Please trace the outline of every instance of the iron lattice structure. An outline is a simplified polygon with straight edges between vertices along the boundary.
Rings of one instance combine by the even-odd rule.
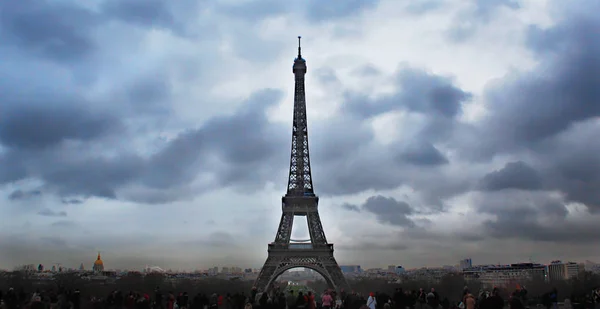
[[[265,292],[270,290],[276,278],[289,269],[303,267],[315,270],[324,277],[330,287],[337,290],[348,289],[349,286],[333,254],[333,245],[327,242],[318,211],[318,204],[319,198],[314,193],[311,171],[308,137],[305,92],[305,75],[307,71],[306,61],[301,57],[301,48],[299,44],[297,57],[294,61],[293,68],[295,79],[295,91],[291,153],[287,192],[282,199],[282,215],[274,242],[268,245],[268,257],[255,282],[255,287],[261,291]],[[307,219],[310,240],[298,243],[291,240],[294,217],[304,215]]]

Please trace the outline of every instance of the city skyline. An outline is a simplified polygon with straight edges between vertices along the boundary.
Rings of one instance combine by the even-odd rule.
[[[583,261],[564,260],[538,261],[500,262],[488,264],[473,263],[471,258],[467,258],[453,263],[448,263],[441,265],[427,266],[423,266],[408,268],[398,264],[384,264],[367,267],[355,264],[339,265],[344,269],[344,273],[348,272],[367,272],[377,270],[390,271],[399,268],[408,271],[412,271],[424,269],[428,269],[432,270],[452,268],[457,271],[461,271],[465,269],[476,269],[490,267],[507,267],[513,265],[542,265],[548,267],[552,265],[569,265],[573,264],[579,266],[582,270],[596,272],[600,269],[600,264],[594,261],[587,260]],[[219,273],[224,272],[239,273],[252,272],[256,274],[260,271],[260,267],[254,267],[247,265],[232,265],[228,264],[216,265],[204,268],[185,269],[171,268],[166,265],[139,265],[133,268],[124,268],[106,267],[101,261],[102,268],[99,272],[106,271],[137,271],[146,272],[147,270],[160,269],[163,271],[184,272],[206,272]],[[94,271],[98,260],[98,258],[92,263],[81,262],[76,268],[74,265],[66,265],[60,262],[47,264],[41,263],[22,264],[18,265],[13,269],[27,269],[41,271],[77,270]],[[317,273],[314,269],[303,267],[289,269],[287,272],[304,271],[311,271]],[[10,269],[0,269],[0,271],[10,271]]]
[[[201,6],[199,1],[123,3],[107,0],[85,5],[75,1],[28,0],[3,4],[0,29],[2,64],[0,83],[0,201],[0,229],[0,269],[42,261],[78,265],[100,250],[110,268],[156,265],[184,269],[206,268],[219,264],[259,267],[266,257],[266,244],[273,241],[280,215],[289,162],[294,77],[290,70],[296,51],[296,35],[303,35],[303,56],[307,62],[306,92],[313,182],[323,226],[339,264],[382,265],[397,263],[408,268],[439,265],[469,257],[484,264],[555,260],[600,261],[598,251],[600,208],[600,142],[593,134],[599,130],[600,45],[594,38],[600,23],[593,13],[600,3],[588,0],[567,3],[557,0],[415,2],[395,1],[324,3],[314,1],[286,6],[274,1],[218,2]],[[306,221],[294,222],[293,239],[307,239]]]

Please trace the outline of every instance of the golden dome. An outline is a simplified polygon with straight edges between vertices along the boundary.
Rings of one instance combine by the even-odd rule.
[[[100,253],[98,253],[97,259],[94,263],[94,265],[103,265],[103,261],[102,261]]]

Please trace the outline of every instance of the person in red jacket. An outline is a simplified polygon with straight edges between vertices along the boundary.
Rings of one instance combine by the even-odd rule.
[[[167,305],[167,309],[174,309],[175,299],[175,298],[172,292],[170,292],[168,298]]]
[[[309,291],[306,296],[307,308],[310,309],[314,309],[316,308],[315,297],[312,293],[313,292]]]
[[[224,296],[222,295],[218,295],[217,302],[218,308],[222,308],[223,306],[224,300]]]

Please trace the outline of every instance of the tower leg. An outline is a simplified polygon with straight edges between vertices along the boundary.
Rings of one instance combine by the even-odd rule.
[[[335,285],[339,293],[342,290],[349,291],[350,287],[338,264],[332,253],[332,255],[324,262],[324,266]]]
[[[309,233],[313,244],[326,244],[327,240],[321,223],[320,217],[318,212],[307,213],[307,221]]]
[[[266,261],[259,274],[253,286],[261,292],[267,292],[270,288],[269,284],[270,284],[277,270],[280,259],[269,256]]]
[[[275,240],[275,243],[281,244],[285,244],[289,243],[291,236],[293,223],[294,219],[294,213],[283,212],[281,218]]]

